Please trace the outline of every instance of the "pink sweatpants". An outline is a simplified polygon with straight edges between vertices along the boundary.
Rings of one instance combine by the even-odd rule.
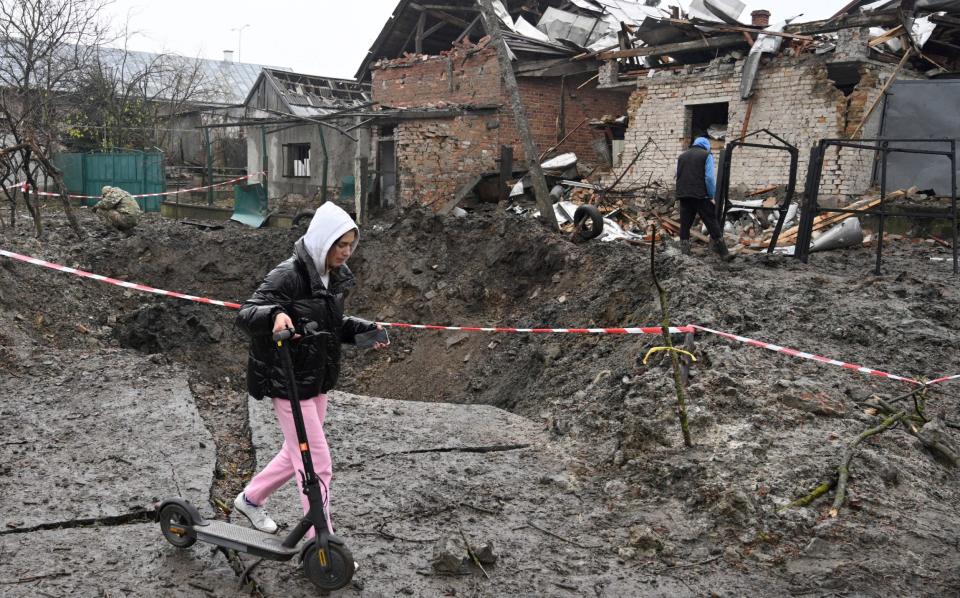
[[[275,413],[284,437],[284,443],[280,450],[267,466],[253,478],[243,491],[249,501],[262,506],[272,493],[289,481],[292,476],[296,479],[304,514],[310,509],[307,496],[303,494],[302,481],[299,473],[303,468],[290,400],[272,398]],[[329,504],[329,492],[332,475],[332,463],[323,428],[327,403],[327,395],[321,394],[315,397],[300,401],[314,468],[322,486],[328,529],[333,533]],[[315,536],[313,528],[307,534],[308,538]]]

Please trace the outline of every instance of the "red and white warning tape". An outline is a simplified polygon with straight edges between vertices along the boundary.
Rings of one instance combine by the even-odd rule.
[[[697,325],[669,327],[669,333],[691,333],[698,330],[740,342],[791,356],[836,366],[866,374],[904,382],[915,385],[927,386],[960,379],[960,374],[941,377],[925,382],[838,360],[724,332]],[[641,334],[657,335],[662,333],[662,327],[586,328],[524,328],[502,327],[473,327],[429,325],[389,322],[377,322],[383,326],[396,328],[434,330],[476,332],[554,334],[559,333],[582,334],[607,334],[618,335]],[[222,301],[175,292],[120,280],[53,263],[47,261],[0,249],[0,255],[24,262],[130,289],[202,303],[221,306],[233,309],[242,308],[240,303]]]
[[[4,256],[21,261],[67,273],[104,282],[126,288],[208,304],[217,305],[230,308],[239,309],[241,304],[222,301],[159,289],[139,284],[124,281],[53,263],[0,249],[0,256]]]
[[[924,383],[911,378],[896,375],[870,368],[833,359],[773,344],[715,330],[697,325],[692,325],[693,328],[729,339],[788,355],[836,366],[866,374],[897,380],[916,385],[920,385]]]
[[[456,331],[478,332],[515,333],[537,333],[610,334],[622,335],[627,334],[662,334],[662,327],[595,328],[523,328],[501,327],[466,327],[399,323],[377,322],[379,325],[397,328]],[[669,327],[669,333],[690,333],[695,331],[692,326]]]
[[[926,383],[927,386],[953,380],[957,380],[960,379],[960,374],[956,374],[958,375],[947,376],[935,379],[930,381]]]
[[[209,185],[173,191],[145,194],[137,194],[131,196],[135,198],[166,196],[203,190],[225,186],[260,175],[267,174],[263,171],[246,175],[222,182]],[[67,197],[75,199],[100,199],[103,195],[77,195],[71,194]],[[35,191],[34,194],[41,196],[58,197],[60,194],[52,192],[40,191]],[[28,184],[24,182],[16,185],[21,187],[23,192],[27,192]]]

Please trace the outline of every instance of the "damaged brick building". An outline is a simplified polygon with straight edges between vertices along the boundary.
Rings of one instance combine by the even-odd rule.
[[[475,1],[446,2],[445,11],[402,0],[358,72],[358,79],[372,81],[372,99],[391,115],[379,121],[377,145],[378,169],[381,173],[381,190],[389,197],[393,182],[392,161],[395,165],[397,196],[402,206],[417,203],[439,207],[475,183],[481,183],[482,175],[498,171],[502,145],[511,147],[514,164],[526,162],[494,49],[488,45]],[[508,46],[515,56],[514,70],[534,141],[541,152],[563,140],[562,151],[573,151],[587,169],[610,168],[610,140],[603,132],[585,125],[587,121],[606,115],[624,114],[630,91],[623,89],[599,89],[596,84],[597,61],[573,62],[569,59],[586,48],[569,47],[552,40],[525,20],[566,3],[544,2],[510,3],[509,9],[497,2]],[[419,41],[417,35],[432,32]],[[455,15],[468,14],[469,21]]]
[[[503,85],[495,51],[491,47],[460,46],[444,55],[422,59],[379,62],[372,70],[373,99],[385,108],[424,109],[415,116],[381,128],[382,137],[392,136],[399,179],[399,198],[402,206],[413,203],[430,204],[451,199],[478,174],[497,172],[501,145],[512,146],[515,161],[525,160],[507,95]],[[576,88],[590,75],[568,77],[518,77],[518,86],[528,114],[532,135],[539,148],[547,149],[572,132],[564,145],[564,151],[573,151],[583,160],[597,164],[604,160],[595,145],[603,136],[585,126],[574,132],[578,124],[596,114],[620,114],[626,106],[627,95],[621,91]]]
[[[700,42],[679,42],[601,53],[608,61],[602,68],[601,87],[633,89],[629,105],[629,125],[625,135],[624,162],[647,144],[643,157],[632,166],[626,178],[670,184],[674,176],[675,158],[696,136],[709,136],[716,150],[729,140],[766,128],[801,149],[797,180],[803,182],[807,166],[805,158],[812,145],[822,138],[875,137],[880,133],[882,110],[874,110],[891,78],[914,79],[924,76],[909,66],[874,53],[868,26],[895,26],[898,17],[887,15],[855,16],[779,29],[782,48],[755,58],[757,62],[751,72],[748,38],[727,35],[719,57],[708,36]],[[828,153],[820,192],[833,195],[861,194],[871,185],[873,177],[873,152],[846,149]],[[742,152],[733,156],[734,181],[751,189],[786,182],[790,156],[783,152]],[[650,59],[670,57],[669,61],[654,66],[649,63],[621,75],[622,59],[641,56]],[[638,38],[659,27],[692,28],[692,22],[674,19],[666,25],[651,24],[637,30]],[[767,27],[767,11],[756,11],[753,27]]]
[[[768,11],[754,10],[750,24],[739,21],[744,5],[736,0],[694,0],[686,10],[623,0],[577,0],[569,1],[495,2],[537,148],[543,152],[568,136],[556,152],[575,152],[592,181],[672,188],[676,157],[697,136],[709,136],[718,157],[726,142],[766,128],[799,149],[798,185],[802,188],[810,148],[823,138],[872,138],[882,134],[883,98],[890,82],[948,75],[956,69],[958,33],[957,2],[918,0],[907,8],[898,2],[850,3],[830,19],[802,24],[781,15],[772,25]],[[402,0],[358,72],[358,79],[372,81],[372,97],[389,116],[378,121],[376,157],[384,194],[395,188],[401,204],[441,206],[499,167],[500,146],[511,146],[517,165],[524,159],[494,51],[484,37],[476,4],[470,0],[450,0],[441,5],[424,5]],[[875,182],[875,155],[870,151],[834,149],[825,157],[821,193],[841,196],[861,193]],[[737,152],[732,162],[732,182],[749,190],[787,182],[789,154],[762,150]]]

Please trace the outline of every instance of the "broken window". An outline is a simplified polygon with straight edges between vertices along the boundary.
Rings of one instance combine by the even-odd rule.
[[[720,142],[716,145],[722,146],[726,135],[728,123],[728,102],[714,103],[691,105],[686,106],[686,117],[687,127],[686,134],[688,144],[698,137],[706,137],[712,141],[716,140]]]
[[[310,143],[305,144],[289,144],[283,146],[283,157],[284,177],[310,177]]]

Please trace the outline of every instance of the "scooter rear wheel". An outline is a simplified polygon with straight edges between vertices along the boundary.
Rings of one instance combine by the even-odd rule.
[[[305,574],[310,581],[321,590],[330,591],[339,589],[347,585],[353,577],[355,564],[351,552],[343,545],[330,543],[328,551],[328,565],[325,569],[320,562],[318,551],[318,546],[315,542],[307,548],[304,554],[303,563]]]
[[[164,538],[173,545],[179,548],[186,548],[193,545],[196,541],[196,535],[193,529],[193,521],[188,511],[181,506],[176,504],[169,504],[162,509],[159,516],[159,521]]]

